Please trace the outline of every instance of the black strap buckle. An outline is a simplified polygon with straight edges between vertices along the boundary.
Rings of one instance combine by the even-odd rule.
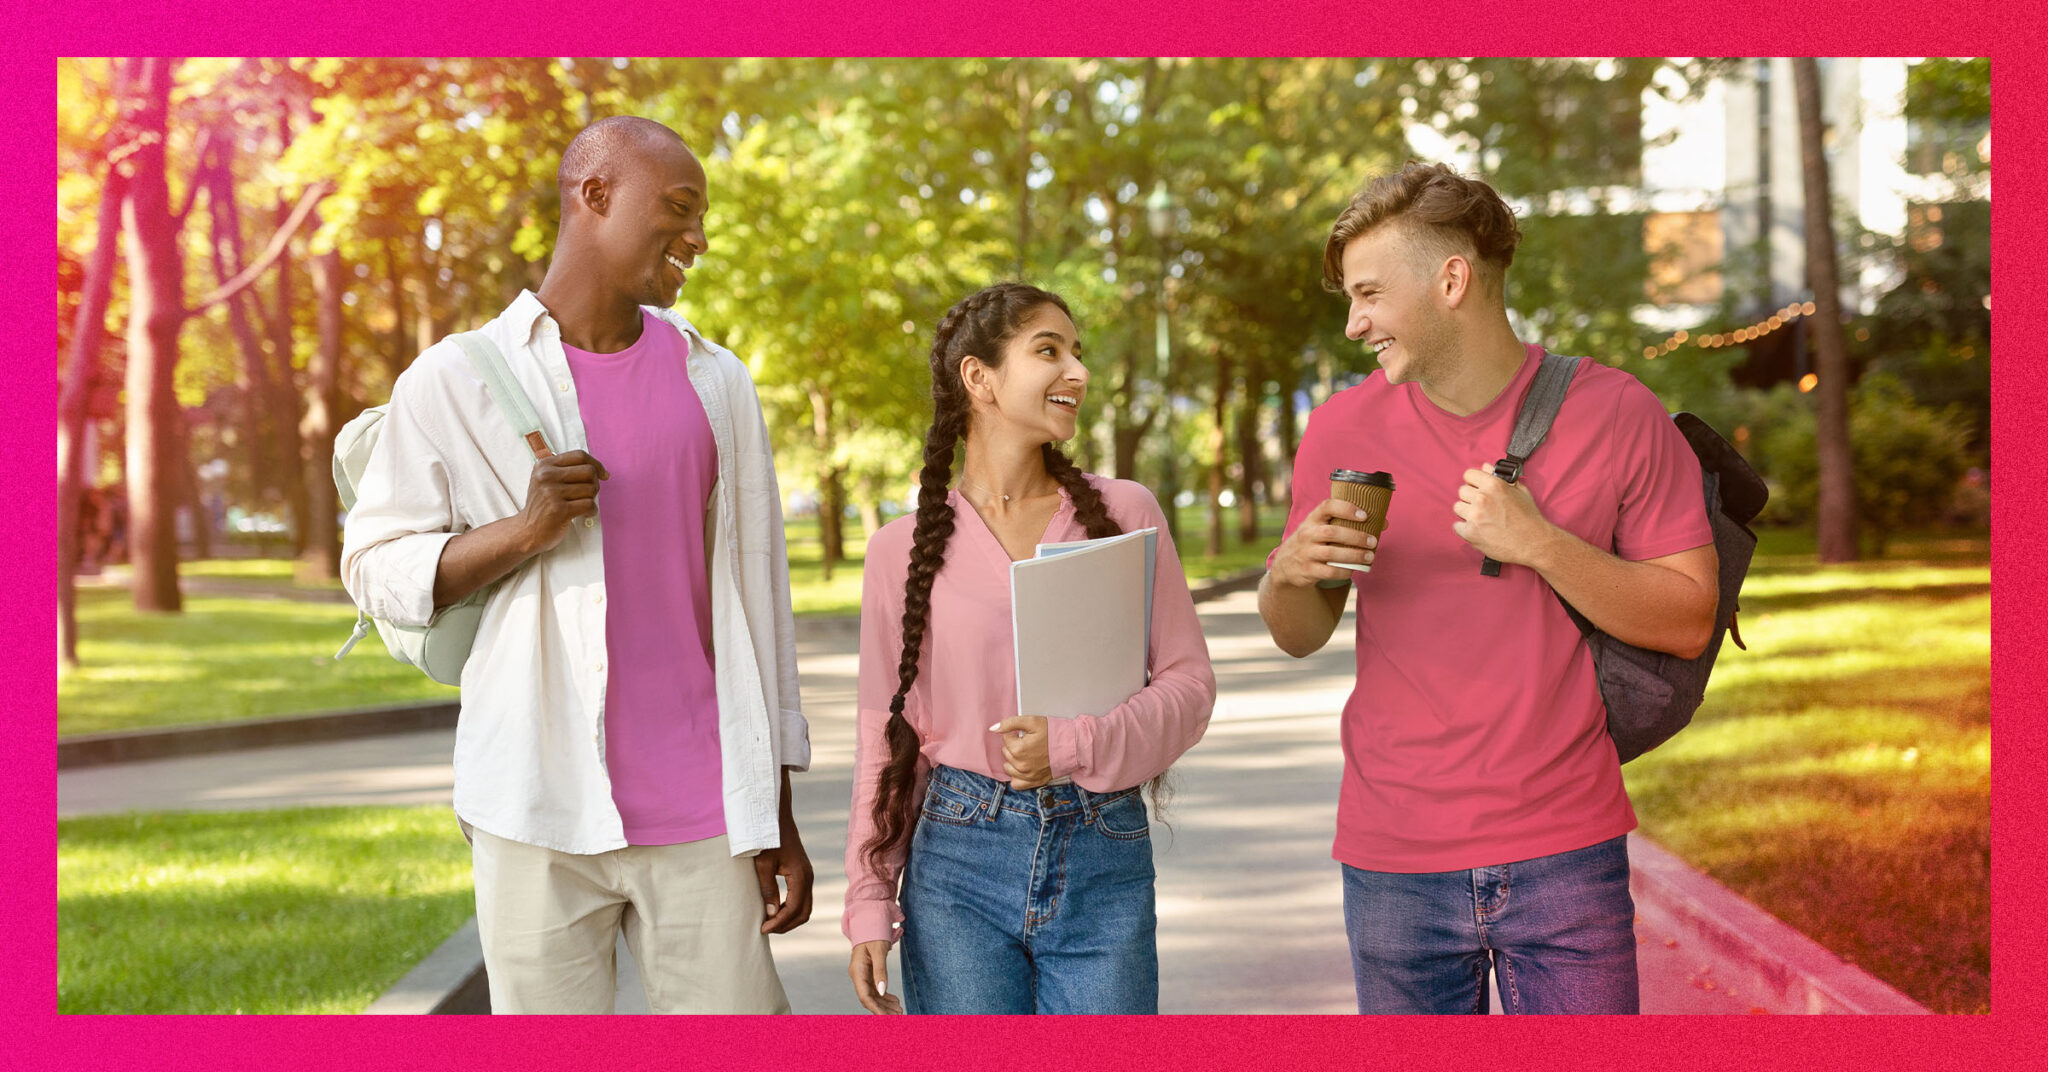
[[[1509,484],[1517,483],[1526,459],[1509,454],[1498,461],[1495,465],[1493,475]],[[1489,557],[1483,557],[1481,573],[1484,577],[1499,577],[1502,564]]]

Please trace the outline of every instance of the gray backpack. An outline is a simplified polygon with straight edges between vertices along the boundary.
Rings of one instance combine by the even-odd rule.
[[[347,655],[373,624],[393,658],[416,667],[441,684],[460,685],[461,672],[473,646],[483,610],[496,586],[490,585],[439,611],[425,627],[400,625],[381,619],[372,619],[360,609],[353,633],[333,658],[338,660]],[[524,392],[517,386],[498,349],[481,330],[451,335],[480,374],[489,392],[538,459],[549,455],[538,417]],[[353,510],[358,499],[357,488],[368,465],[389,408],[388,404],[367,409],[343,427],[336,438],[332,467],[336,488],[344,510]]]
[[[1654,749],[1688,725],[1703,698],[1708,678],[1726,635],[1745,651],[1736,622],[1739,591],[1754,554],[1757,538],[1747,526],[1761,510],[1769,494],[1763,482],[1733,447],[1693,413],[1679,413],[1673,418],[1701,463],[1705,501],[1719,563],[1719,596],[1711,639],[1700,657],[1688,659],[1627,644],[1603,633],[1560,596],[1560,602],[1586,639],[1593,656],[1610,732],[1622,764]],[[1496,474],[1509,483],[1517,482],[1523,466],[1548,434],[1569,385],[1585,358],[1547,354],[1519,411],[1506,456],[1496,466]],[[1481,572],[1497,577],[1500,564],[1487,558]]]

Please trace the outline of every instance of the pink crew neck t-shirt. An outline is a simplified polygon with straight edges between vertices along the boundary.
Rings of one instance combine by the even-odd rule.
[[[1416,384],[1390,385],[1379,371],[1314,410],[1297,453],[1288,534],[1328,495],[1334,468],[1389,472],[1397,483],[1372,571],[1355,575],[1357,683],[1342,712],[1341,737],[1344,758],[1334,858],[1364,870],[1418,874],[1496,865],[1587,847],[1635,827],[1588,648],[1541,576],[1525,566],[1505,565],[1497,578],[1481,575],[1482,555],[1452,531],[1463,473],[1500,459],[1544,351],[1531,344],[1518,374],[1491,404],[1467,416],[1450,414],[1429,401]],[[1696,458],[1654,394],[1623,371],[1587,361],[1572,382],[1552,430],[1520,478],[1548,520],[1628,561],[1656,558],[1712,543]]]
[[[604,724],[606,761],[613,795],[629,845],[675,845],[725,833],[717,697],[710,650],[711,612],[704,537],[706,505],[718,473],[716,446],[707,416],[687,374],[688,340],[670,325],[644,313],[641,337],[625,350],[604,355],[565,346],[591,453],[610,474],[600,486],[608,661]]]
[[[942,764],[1004,780],[1001,740],[988,727],[1018,712],[1008,553],[973,506],[953,490],[954,528],[933,584],[919,676],[906,696],[904,713],[921,741],[912,799],[920,803],[931,767]],[[1143,784],[1165,770],[1204,735],[1216,697],[1215,679],[1199,620],[1160,506],[1143,485],[1090,475],[1085,478],[1100,492],[1109,516],[1126,532],[1152,526],[1159,530],[1153,589],[1149,684],[1103,715],[1048,719],[1050,769],[1092,792],[1109,792]],[[846,906],[841,929],[852,943],[894,939],[903,916],[895,891],[908,850],[900,845],[878,872],[860,850],[875,831],[872,810],[879,778],[891,754],[885,737],[902,651],[902,618],[916,519],[914,514],[883,525],[866,547],[859,656],[856,766],[848,833]],[[1087,538],[1065,490],[1039,543]]]

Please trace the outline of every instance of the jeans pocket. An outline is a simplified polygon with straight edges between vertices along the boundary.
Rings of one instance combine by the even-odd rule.
[[[957,825],[967,825],[975,821],[986,807],[986,802],[968,792],[943,782],[933,781],[930,785],[921,810],[921,819]]]
[[[1143,840],[1149,837],[1149,817],[1139,791],[1134,789],[1099,805],[1096,811],[1096,827],[1108,838],[1123,841]]]

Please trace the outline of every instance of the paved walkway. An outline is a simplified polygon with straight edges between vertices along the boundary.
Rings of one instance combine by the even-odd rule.
[[[1207,738],[1176,766],[1166,825],[1155,825],[1162,1011],[1174,1013],[1345,1013],[1355,1008],[1343,935],[1338,867],[1329,859],[1340,765],[1336,717],[1353,677],[1350,633],[1346,628],[1318,655],[1298,662],[1274,649],[1257,617],[1254,594],[1246,591],[1199,607],[1219,679],[1219,703]],[[426,732],[68,770],[59,775],[59,815],[138,809],[250,809],[302,804],[448,803],[453,731]],[[794,1008],[801,1012],[859,1012],[845,975],[849,948],[837,929],[845,885],[842,864],[853,757],[856,637],[852,629],[815,629],[800,646],[803,697],[812,728],[813,766],[794,781],[795,808],[818,876],[813,920],[795,933],[774,938],[775,955]],[[1741,1013],[1753,1011],[1748,996],[1726,992],[1714,954],[1638,923],[1644,1012]],[[645,1010],[630,968],[619,996],[620,1011]]]

